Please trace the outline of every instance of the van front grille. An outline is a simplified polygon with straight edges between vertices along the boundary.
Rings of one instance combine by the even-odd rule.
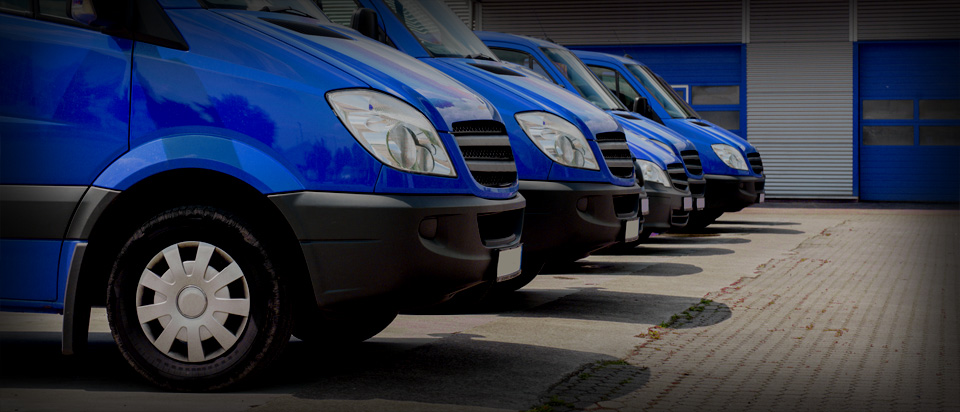
[[[608,167],[613,175],[622,178],[632,178],[634,175],[633,157],[626,142],[625,134],[621,132],[606,132],[596,134],[596,140],[601,152]]]
[[[497,121],[489,120],[479,120],[477,121],[467,121],[454,123],[452,132],[464,158],[465,162],[473,177],[480,185],[497,188],[508,187],[517,182],[517,171],[512,150],[506,130],[503,124]]]
[[[700,156],[696,150],[686,150],[681,152],[681,156],[684,163],[691,176],[701,176],[703,172]]]
[[[667,166],[667,172],[671,179],[674,187],[678,190],[682,191],[686,191],[688,187],[688,182],[687,173],[682,163],[674,163]]]
[[[763,166],[761,158],[758,152],[747,153],[747,159],[754,173],[761,175],[763,174]]]

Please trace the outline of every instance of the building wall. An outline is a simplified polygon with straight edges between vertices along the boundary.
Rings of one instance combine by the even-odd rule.
[[[743,78],[745,114],[737,129],[763,154],[767,183],[766,189],[769,198],[859,198],[861,174],[868,173],[867,179],[883,180],[882,168],[861,166],[861,145],[858,42],[897,41],[960,39],[960,1],[956,0],[731,0],[700,1],[692,0],[579,1],[571,0],[473,0],[474,28],[547,38],[563,45],[612,52],[626,51],[639,60],[658,61],[662,56],[702,49],[691,45],[744,47],[746,51]],[[651,66],[671,84],[690,84],[689,71],[660,63]],[[960,136],[947,137],[946,142],[957,142],[950,147],[960,147]],[[904,194],[900,200],[917,200],[925,197]],[[886,67],[869,67],[871,73],[884,72]]]

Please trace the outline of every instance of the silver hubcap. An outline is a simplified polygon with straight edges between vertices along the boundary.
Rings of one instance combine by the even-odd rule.
[[[207,298],[201,289],[195,286],[188,286],[180,292],[177,303],[180,313],[185,317],[191,319],[195,319],[204,313],[207,305]]]
[[[237,263],[223,250],[210,244],[202,242],[181,242],[170,246],[154,256],[141,275],[137,291],[137,317],[145,334],[155,347],[167,356],[180,361],[193,363],[206,361],[217,357],[235,345],[248,322],[250,307],[249,289],[244,274]]]

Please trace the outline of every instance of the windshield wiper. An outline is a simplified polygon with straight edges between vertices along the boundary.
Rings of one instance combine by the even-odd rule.
[[[497,61],[495,58],[488,56],[487,55],[478,53],[479,54],[466,55],[465,58],[470,59],[482,60]]]
[[[277,8],[272,8],[269,6],[265,6],[258,11],[263,11],[277,13],[284,13],[296,15],[304,17],[315,18],[315,17],[306,12],[289,7]]]

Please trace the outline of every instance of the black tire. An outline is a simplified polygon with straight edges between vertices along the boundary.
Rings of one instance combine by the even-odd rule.
[[[530,257],[526,257],[522,260],[521,267],[521,274],[505,281],[495,283],[492,288],[488,296],[509,293],[520,289],[530,283],[540,272],[546,262],[542,258]]]
[[[179,391],[201,391],[222,390],[260,373],[274,361],[289,340],[292,327],[291,304],[271,255],[248,225],[237,216],[211,207],[192,206],[172,209],[159,214],[145,223],[131,236],[122,249],[110,275],[106,305],[111,331],[121,353],[136,371],[158,386]],[[206,265],[202,273],[193,271],[195,264]],[[153,271],[165,274],[150,275]]]
[[[397,317],[398,313],[397,309],[371,307],[373,308],[361,308],[343,309],[337,312],[326,313],[310,318],[304,317],[297,322],[293,335],[304,342],[320,346],[341,346],[359,343],[371,338],[381,332]]]

